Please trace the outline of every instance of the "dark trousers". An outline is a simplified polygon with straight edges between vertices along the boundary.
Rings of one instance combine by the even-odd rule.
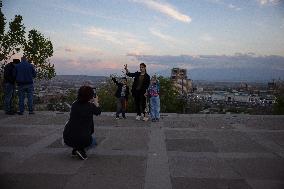
[[[6,113],[13,112],[13,103],[12,103],[14,95],[15,87],[15,85],[10,83],[5,83],[4,86],[4,108]]]
[[[136,111],[137,115],[141,116],[141,113],[145,114],[143,115],[145,116],[146,101],[146,97],[144,96],[144,92],[142,91],[136,91],[134,97]]]
[[[119,97],[121,98],[117,98],[117,106],[116,117],[119,117],[119,114],[122,113],[122,117],[125,117],[125,114],[127,105],[127,101],[125,97]]]

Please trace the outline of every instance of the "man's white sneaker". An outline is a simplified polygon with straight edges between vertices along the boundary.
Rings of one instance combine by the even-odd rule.
[[[136,118],[136,120],[140,120],[141,118],[141,116],[137,115]]]

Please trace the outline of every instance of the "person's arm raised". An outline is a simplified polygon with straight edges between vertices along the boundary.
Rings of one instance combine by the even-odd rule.
[[[126,72],[127,75],[129,72],[127,65],[127,64],[124,65],[124,69]]]
[[[126,72],[126,75],[130,77],[136,77],[137,74],[135,73],[130,73],[127,67],[127,63],[126,65],[125,63],[124,68]]]

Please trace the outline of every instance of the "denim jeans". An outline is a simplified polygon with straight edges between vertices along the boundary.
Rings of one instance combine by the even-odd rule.
[[[91,148],[95,148],[97,145],[97,141],[94,135],[92,137],[92,141],[91,145],[85,148],[86,151],[90,150]]]
[[[6,113],[11,112],[13,111],[12,102],[14,96],[15,86],[14,84],[8,83],[4,83],[4,107],[5,105],[4,109]]]
[[[156,118],[159,119],[160,117],[160,100],[159,96],[155,96],[157,97],[150,97],[150,109],[151,117],[152,119]]]
[[[33,97],[34,89],[33,84],[29,84],[25,85],[19,85],[18,88],[19,104],[19,110],[20,112],[24,112],[24,106],[25,94],[27,94],[28,104],[29,113],[30,112],[34,111],[33,110]]]

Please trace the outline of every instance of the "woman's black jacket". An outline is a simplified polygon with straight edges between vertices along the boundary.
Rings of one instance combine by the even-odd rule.
[[[137,91],[136,90],[139,80],[139,76],[141,75],[141,72],[130,73],[129,71],[129,73],[125,74],[130,77],[134,77],[134,80],[131,91],[132,92],[132,96],[136,96],[135,95]],[[144,94],[148,88],[150,84],[150,76],[146,73],[145,72],[143,83],[140,90],[142,93],[140,94]]]
[[[78,149],[82,149],[91,145],[92,143],[92,134],[94,133],[94,129],[93,114],[98,115],[102,112],[101,111],[100,107],[96,107],[93,103],[86,102],[88,103],[82,103],[77,100],[72,105],[69,119],[65,126],[63,133],[63,137],[65,144],[71,147]]]

